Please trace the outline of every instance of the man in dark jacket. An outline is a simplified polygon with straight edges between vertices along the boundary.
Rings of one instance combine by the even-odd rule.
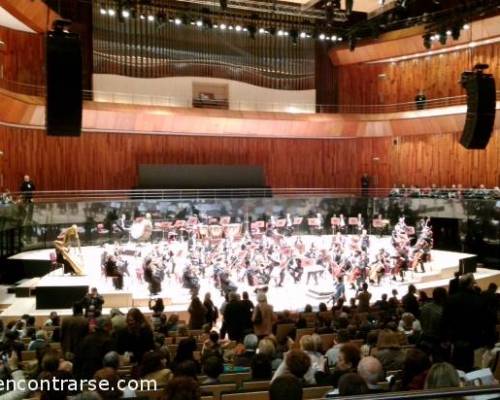
[[[79,344],[88,333],[88,321],[83,315],[83,310],[80,303],[75,303],[73,306],[73,316],[65,318],[63,320],[61,328],[61,345],[65,356],[69,352],[74,354],[76,351]]]
[[[93,377],[96,371],[103,368],[102,362],[105,355],[114,349],[113,342],[110,335],[111,327],[111,321],[106,317],[101,317],[97,319],[95,332],[85,337],[78,347],[75,355],[74,368],[76,375],[81,379],[89,379]]]
[[[420,311],[418,302],[416,296],[416,291],[417,293],[416,287],[412,284],[411,283],[408,287],[408,292],[402,299],[402,305],[405,312],[413,313],[412,314],[416,317],[414,318],[419,318],[420,314]]]
[[[229,296],[229,302],[226,306],[224,312],[224,318],[225,324],[230,340],[234,340],[238,342],[241,342],[243,338],[245,328],[244,323],[244,312],[241,301],[238,300],[238,295],[232,291]]]

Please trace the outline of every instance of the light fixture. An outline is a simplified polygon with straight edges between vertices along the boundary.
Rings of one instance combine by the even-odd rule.
[[[127,18],[131,17],[130,16],[130,11],[125,9],[121,12],[122,17]]]
[[[196,22],[196,26],[198,27],[202,27],[203,25],[203,21],[201,20],[197,20]]]
[[[147,19],[149,22],[153,22],[155,19],[156,18],[152,15],[148,15],[147,18]]]
[[[146,18],[144,14],[140,14],[140,17],[138,17],[142,20],[144,20]]]
[[[239,25],[238,24],[235,28],[235,30],[239,32],[240,31],[242,30],[242,27]]]
[[[283,34],[284,36],[288,36],[289,34],[289,32],[288,31],[284,31]]]
[[[213,27],[214,29],[218,29],[219,26],[216,24],[214,24]]]
[[[108,10],[108,15],[111,16],[115,16],[116,13],[114,9],[110,8]]]
[[[229,30],[233,30],[233,26],[231,25],[229,25],[228,28]]]
[[[284,34],[284,32],[280,29],[279,31],[278,29],[277,35],[279,36],[283,36]]]
[[[103,15],[107,15],[107,10],[101,6],[100,10],[100,14]]]
[[[452,31],[451,30],[447,30],[446,33],[447,36],[451,36],[452,35]]]
[[[220,24],[220,28],[221,30],[225,30],[226,29],[226,25],[224,24]]]
[[[319,39],[321,40],[325,40],[325,33],[324,35],[323,33],[319,35]]]
[[[342,40],[343,42],[343,37],[341,36],[340,35],[337,39],[337,41],[341,42]]]
[[[307,37],[307,34],[305,32],[301,32],[300,34],[300,38],[302,38],[302,39]]]
[[[175,25],[180,25],[182,22],[180,18],[175,18],[174,21]]]
[[[336,35],[332,35],[331,37],[331,41],[336,41],[337,40],[337,36]]]
[[[464,24],[463,27],[464,30],[469,30],[470,29],[470,25],[468,24]]]
[[[259,28],[258,32],[260,33],[258,34],[262,34],[266,33],[265,29],[261,27],[262,28]]]

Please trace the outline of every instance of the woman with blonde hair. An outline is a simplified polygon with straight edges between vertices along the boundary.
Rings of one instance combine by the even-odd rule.
[[[448,388],[461,387],[461,382],[457,371],[454,366],[446,362],[441,362],[433,365],[429,370],[426,377],[424,389]]]

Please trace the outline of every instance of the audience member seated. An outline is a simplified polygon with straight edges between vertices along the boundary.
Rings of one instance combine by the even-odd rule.
[[[201,398],[201,394],[199,386],[196,379],[184,376],[182,377],[176,377],[169,382],[165,389],[164,394],[164,400],[198,400]]]
[[[315,376],[317,383],[321,385],[326,384],[332,385],[334,387],[338,387],[338,383],[341,376],[347,373],[356,372],[358,364],[360,360],[360,352],[358,347],[350,343],[346,343],[341,347],[337,357],[337,363],[335,368],[332,373],[327,373],[320,371],[316,372]]]
[[[181,340],[178,345],[176,354],[173,361],[172,365],[172,369],[176,375],[176,371],[179,365],[186,361],[192,361],[195,365],[198,374],[201,370],[199,363],[195,360],[193,352],[197,350],[197,345],[195,339],[191,337],[189,337]]]
[[[379,384],[384,378],[384,373],[383,366],[377,358],[370,356],[368,356],[361,359],[358,365],[357,371],[359,375],[365,382],[369,393],[380,393],[385,391]]]
[[[162,353],[158,350],[155,350],[144,353],[141,363],[139,367],[139,375],[141,379],[146,380],[152,380],[156,381],[157,385],[161,387],[165,386],[173,377],[171,370],[167,368],[166,361]]]
[[[404,333],[408,339],[408,343],[416,343],[420,338],[422,330],[421,325],[419,320],[415,318],[415,316],[411,313],[406,312],[402,314],[402,316],[398,326],[398,330]]]
[[[369,393],[368,388],[365,382],[362,377],[355,373],[351,372],[352,373],[347,373],[341,376],[338,383],[338,391],[340,396],[348,396],[361,395]]]
[[[279,377],[284,375],[291,374],[298,378],[308,385],[315,385],[316,381],[313,370],[311,368],[311,362],[310,358],[306,353],[301,350],[290,350],[286,355],[284,360],[274,374],[272,380],[273,381]]]
[[[210,355],[204,359],[202,367],[203,373],[207,376],[205,380],[200,383],[203,385],[220,384],[219,377],[224,371],[224,366],[222,358],[215,355]]]
[[[222,356],[223,352],[219,341],[220,338],[218,333],[215,331],[211,331],[208,338],[204,341],[202,349],[202,357],[204,357],[210,354],[215,354],[221,356]]]
[[[252,334],[247,334],[244,339],[244,353],[240,354],[235,357],[233,362],[234,366],[241,367],[250,367],[251,363],[256,351],[258,343],[258,339],[256,335]]]
[[[270,386],[269,391],[269,400],[302,400],[303,394],[302,384],[299,378],[291,374],[285,374],[275,379]]]
[[[100,396],[102,400],[110,400],[124,398],[131,398],[135,397],[135,392],[126,387],[120,390],[118,383],[120,378],[116,371],[111,368],[103,368],[95,372],[94,378],[96,382],[97,391]]]
[[[420,390],[424,388],[426,377],[431,364],[428,355],[420,349],[408,349],[405,359],[402,372],[402,380],[401,385],[403,390]]]
[[[457,371],[454,366],[446,362],[434,364],[429,370],[426,377],[424,387],[426,389],[453,388],[457,388],[461,386],[461,382]]]
[[[31,341],[28,346],[28,350],[31,351],[35,351],[46,346],[48,342],[47,333],[45,330],[38,330],[36,333],[35,338],[36,336],[35,340]]]
[[[381,331],[380,330],[377,345],[377,352],[375,356],[382,363],[384,371],[388,371],[401,370],[403,367],[405,359],[405,354],[401,348],[400,338],[398,334],[388,329],[385,329]]]
[[[322,343],[321,342],[321,338],[316,334],[312,335],[304,335],[300,340],[300,348],[310,357],[311,363],[311,367],[314,373],[325,370],[326,359],[320,351]]]
[[[333,368],[336,366],[337,362],[338,355],[342,346],[350,340],[349,333],[348,329],[340,329],[334,336],[334,343],[332,347],[326,352],[326,356],[329,368]]]
[[[276,370],[278,368],[282,361],[278,356],[274,342],[269,338],[264,338],[259,342],[257,352],[258,354],[266,356],[269,360],[271,364],[272,370]]]
[[[259,353],[255,355],[252,360],[250,367],[251,367],[251,374],[252,380],[271,380],[272,376],[272,366],[269,357],[264,354]]]

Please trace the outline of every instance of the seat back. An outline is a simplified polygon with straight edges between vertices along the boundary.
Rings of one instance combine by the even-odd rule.
[[[226,394],[222,395],[222,396],[221,400],[269,400],[269,392],[267,391],[260,391],[258,392],[234,393]]]

